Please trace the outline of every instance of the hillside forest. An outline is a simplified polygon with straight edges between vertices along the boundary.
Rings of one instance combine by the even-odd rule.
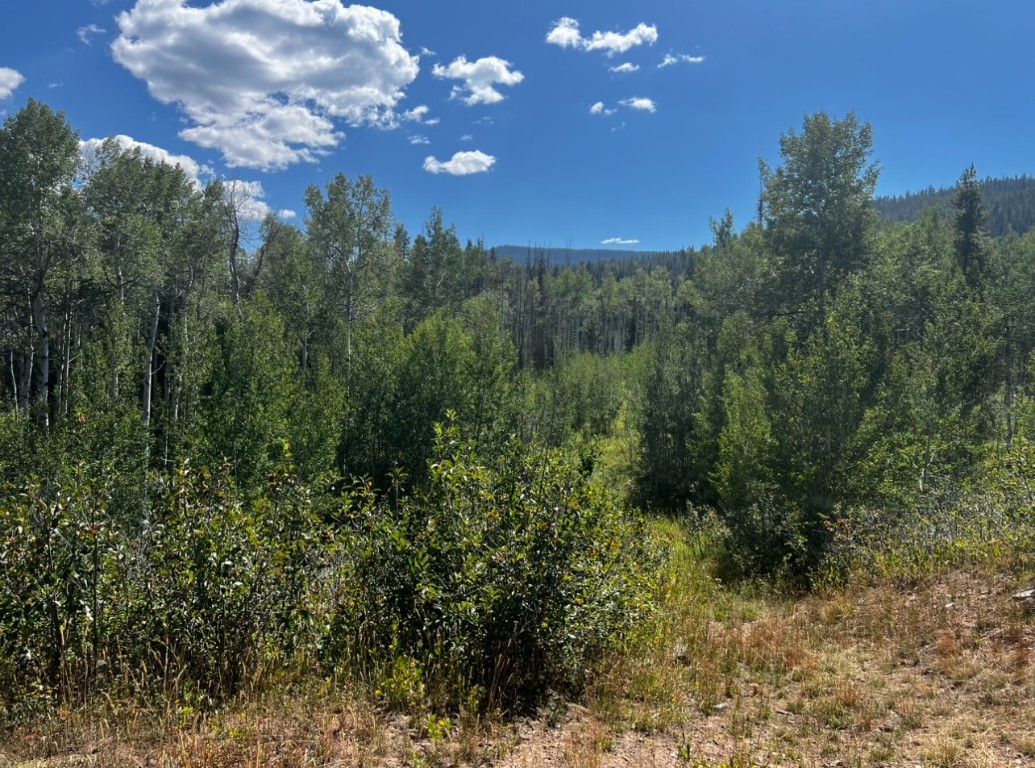
[[[287,673],[358,680],[391,706],[419,696],[437,709],[518,709],[583,684],[601,658],[635,640],[663,592],[667,553],[650,522],[663,515],[708,543],[722,579],[760,579],[803,590],[954,553],[966,540],[1031,550],[1035,233],[993,235],[977,170],[964,167],[947,206],[928,207],[901,221],[880,220],[873,199],[880,173],[869,123],[815,113],[780,138],[776,167],[761,162],[757,221],[735,223],[729,211],[712,221],[713,243],[672,253],[589,263],[559,263],[530,248],[524,258],[503,258],[480,242],[461,243],[443,211],[432,208],[421,232],[409,232],[393,218],[390,193],[371,178],[340,174],[306,191],[304,227],[271,217],[257,225],[244,219],[242,189],[230,179],[194,186],[180,170],[109,142],[86,161],[66,116],[32,100],[0,128],[0,717],[14,720],[102,695],[167,696],[203,708]]]

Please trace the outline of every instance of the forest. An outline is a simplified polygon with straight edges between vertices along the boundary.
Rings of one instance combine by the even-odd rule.
[[[994,235],[977,169],[964,168],[946,206],[933,205],[904,221],[880,220],[873,198],[880,172],[869,123],[816,113],[779,139],[779,165],[761,163],[758,219],[739,226],[728,212],[713,221],[711,245],[641,258],[562,264],[531,248],[524,258],[503,258],[482,242],[461,243],[443,211],[432,208],[422,231],[410,233],[393,218],[390,193],[369,177],[337,176],[306,191],[304,225],[244,219],[242,188],[227,179],[196,187],[181,171],[109,142],[86,161],[66,116],[32,100],[0,128],[0,718],[11,723],[105,695],[176,700],[199,710],[292,676],[348,679],[391,708],[420,702],[435,711],[528,709],[555,691],[577,691],[609,655],[631,646],[657,610],[673,558],[656,521],[670,521],[709,552],[718,578],[816,591],[880,572],[899,578],[972,552],[1035,553],[1032,512],[1035,233]]]

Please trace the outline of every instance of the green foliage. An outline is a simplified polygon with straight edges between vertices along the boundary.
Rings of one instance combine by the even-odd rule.
[[[623,639],[649,608],[656,557],[641,532],[603,493],[589,484],[576,463],[562,453],[531,451],[515,442],[493,464],[483,464],[472,444],[462,440],[456,426],[438,429],[429,488],[423,493],[398,499],[379,498],[366,486],[353,493],[346,520],[345,566],[339,578],[338,611],[329,640],[335,656],[359,666],[385,694],[397,698],[399,686],[418,670],[433,704],[457,706],[474,688],[483,692],[482,705],[492,707],[535,703],[549,689],[569,688],[583,680],[592,662]]]
[[[131,682],[142,693],[155,691],[177,697],[190,690],[207,701],[234,693],[246,683],[255,683],[266,664],[286,661],[299,651],[312,650],[320,630],[314,609],[320,591],[315,576],[331,550],[313,513],[310,493],[292,479],[289,465],[274,475],[262,496],[250,499],[235,492],[226,466],[215,474],[184,467],[156,484],[153,504],[138,524],[122,524],[109,510],[117,475],[92,467],[78,466],[65,483],[48,488],[36,482],[7,492],[0,510],[0,665],[11,678],[0,703],[12,708],[41,693],[47,700],[70,701]]]

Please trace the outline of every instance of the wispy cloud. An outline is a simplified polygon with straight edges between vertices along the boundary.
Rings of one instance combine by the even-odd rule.
[[[7,100],[12,94],[25,80],[24,76],[19,72],[10,68],[0,67],[0,100]]]
[[[497,160],[494,156],[476,150],[455,153],[449,161],[440,161],[433,156],[428,156],[425,160],[423,166],[424,170],[434,174],[446,173],[452,175],[468,175],[487,172]]]
[[[658,68],[663,68],[680,63],[698,64],[704,62],[704,56],[692,56],[688,54],[665,54],[661,63],[658,64]]]
[[[411,145],[427,145],[431,143],[427,137],[423,135],[415,134],[417,135],[411,135],[408,140]]]
[[[635,110],[646,111],[652,113],[656,112],[656,104],[652,99],[645,97],[633,97],[620,101],[622,105]]]
[[[607,108],[603,101],[598,101],[591,106],[589,112],[594,115],[611,115],[617,111],[612,108]]]
[[[430,109],[427,105],[420,105],[412,109],[404,112],[401,115],[402,120],[409,122],[415,122],[428,125],[432,125],[437,123],[438,119],[429,119],[428,116]]]
[[[478,104],[490,104],[502,101],[505,96],[494,86],[499,85],[513,86],[523,81],[524,75],[519,71],[511,69],[512,65],[509,61],[493,56],[481,58],[469,63],[464,56],[460,56],[447,66],[436,64],[431,72],[437,78],[461,80],[462,84],[453,87],[450,98],[462,98],[465,104],[472,106]]]
[[[639,65],[628,62],[626,62],[608,69],[612,72],[619,73],[630,73],[638,71],[640,69]]]
[[[652,45],[659,39],[656,25],[648,25],[642,22],[627,32],[606,32],[596,31],[588,38],[582,36],[578,21],[570,17],[562,17],[556,21],[547,33],[546,42],[565,48],[570,47],[587,51],[600,50],[611,56],[626,52],[635,47],[646,44]]]
[[[601,245],[635,245],[640,243],[640,239],[627,239],[619,237],[611,237],[601,241]]]
[[[117,15],[120,34],[111,47],[115,60],[147,84],[150,94],[162,103],[178,105],[188,125],[179,136],[202,146],[220,151],[228,165],[272,169],[315,160],[341,141],[337,119],[351,125],[398,126],[395,108],[419,72],[418,58],[403,47],[399,19],[385,11],[361,5],[344,6],[341,0],[235,0],[199,6],[186,0],[140,0],[132,9]]]
[[[87,45],[91,45],[93,36],[104,34],[106,30],[93,23],[80,27],[76,31],[76,35],[83,44]]]

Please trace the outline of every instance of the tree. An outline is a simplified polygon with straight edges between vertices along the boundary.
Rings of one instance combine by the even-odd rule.
[[[28,393],[29,370],[36,370],[35,399],[41,406],[40,421],[46,429],[50,427],[50,323],[48,315],[48,279],[58,262],[71,256],[79,247],[75,231],[69,227],[69,211],[74,205],[71,185],[79,164],[78,134],[70,127],[63,113],[55,113],[46,105],[31,99],[26,106],[5,121],[0,131],[0,266],[4,297],[27,322],[27,337],[35,340],[23,356],[22,369],[24,377],[19,398],[24,402]]]
[[[346,334],[346,382],[350,380],[352,364],[352,337],[355,324],[373,313],[384,300],[392,283],[395,264],[392,236],[394,229],[388,190],[376,188],[370,176],[363,176],[353,182],[343,174],[339,174],[328,184],[326,198],[317,186],[308,187],[305,198],[309,213],[306,222],[311,246],[326,266],[332,296],[342,311]]]
[[[867,250],[867,234],[875,218],[872,199],[879,174],[879,165],[870,161],[872,150],[872,129],[868,123],[860,124],[854,113],[850,113],[842,120],[832,120],[825,112],[806,116],[801,133],[790,132],[780,137],[781,166],[774,171],[761,159],[760,166],[763,188],[761,202],[768,242],[777,259],[780,291],[791,298],[789,309],[793,312],[800,311],[802,299],[815,300],[819,325],[823,326],[826,315],[826,296],[848,272],[862,264]],[[797,286],[808,286],[811,297],[799,296]]]
[[[461,286],[463,254],[454,226],[445,227],[441,209],[434,208],[425,225],[424,233],[417,235],[409,252],[403,275],[401,288],[408,305],[407,325],[410,330],[440,307],[458,303],[462,296]]]
[[[976,287],[981,280],[988,264],[989,246],[986,231],[988,218],[975,168],[972,163],[964,172],[957,184],[952,200],[955,216],[955,236],[954,240],[956,261],[970,287]]]

